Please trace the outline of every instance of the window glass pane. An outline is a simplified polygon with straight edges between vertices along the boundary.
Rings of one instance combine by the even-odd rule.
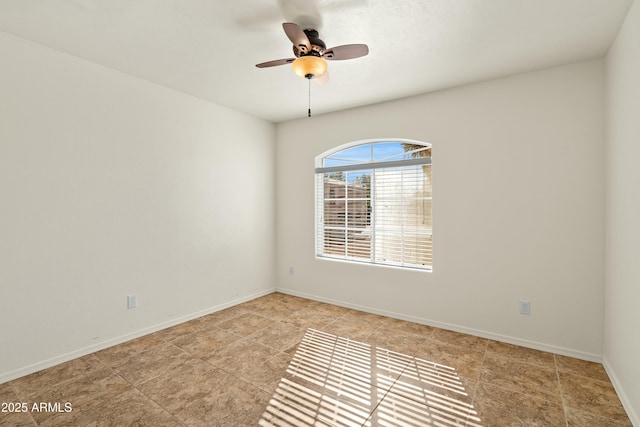
[[[324,226],[329,227],[345,227],[345,201],[324,201]]]
[[[363,144],[365,145],[360,145],[343,150],[326,157],[323,162],[323,166],[328,167],[364,163],[371,161],[371,149],[370,144]]]
[[[411,157],[407,157],[406,152],[404,148],[404,144],[399,142],[384,142],[382,143],[377,143],[373,144],[373,160],[377,161],[381,161],[402,160]]]
[[[346,252],[345,239],[345,231],[337,229],[325,229],[324,236],[324,253],[328,255],[340,255],[344,256]]]
[[[350,228],[364,228],[370,225],[369,214],[369,205],[368,200],[357,200],[353,201],[347,201],[347,219],[348,217],[347,226]]]
[[[401,234],[398,229],[395,230],[387,228],[376,228],[375,247],[376,261],[390,263],[400,263],[402,259],[402,239]]]
[[[349,198],[370,198],[371,180],[371,171],[366,171],[357,171],[347,172],[347,189]]]
[[[380,162],[424,158],[431,158],[431,147],[427,146],[404,142],[375,142],[360,145],[336,152],[324,158],[322,163],[323,167],[329,167],[351,165],[362,164],[370,162]]]
[[[430,266],[431,264],[431,259],[432,237],[431,235],[415,233],[406,233],[403,237],[403,262],[411,264]]]
[[[430,230],[431,228],[431,199],[415,199],[407,202],[407,207],[404,222],[406,226],[414,229],[423,228]]]
[[[347,242],[347,246],[348,250],[347,256],[366,259],[370,259],[370,234],[365,232],[359,231],[355,231],[349,230],[347,233],[348,238]]]
[[[406,154],[405,158],[409,159],[410,158],[431,158],[431,147],[416,144],[408,143],[402,143],[403,150]]]
[[[425,197],[432,197],[431,169],[431,165],[421,165],[420,168],[422,172],[423,185],[420,196]]]
[[[344,178],[343,179],[344,172],[335,172],[333,173],[325,174],[324,183],[324,199],[331,199],[344,198],[346,190]]]
[[[324,181],[324,225],[333,227],[338,226],[345,227],[346,211],[345,199],[346,195],[346,182],[343,177],[347,174],[343,172],[334,172],[332,173],[325,174]]]

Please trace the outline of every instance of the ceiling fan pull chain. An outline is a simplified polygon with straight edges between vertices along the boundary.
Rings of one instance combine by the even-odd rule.
[[[308,113],[308,117],[311,117],[311,111],[310,107],[311,99],[311,78],[308,78]]]

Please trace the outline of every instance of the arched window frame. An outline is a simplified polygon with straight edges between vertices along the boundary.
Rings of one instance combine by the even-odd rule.
[[[316,257],[327,258],[432,271],[432,230],[431,143],[408,139],[387,138],[356,141],[341,145],[318,155],[315,160],[316,188]],[[403,151],[385,158],[375,155],[376,148],[390,147],[402,145]],[[336,155],[352,152],[362,153],[368,148],[371,154],[368,159],[342,159]],[[407,147],[417,147],[407,151]]]

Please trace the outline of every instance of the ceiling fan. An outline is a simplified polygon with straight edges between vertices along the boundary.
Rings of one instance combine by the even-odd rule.
[[[303,30],[295,23],[283,23],[282,25],[286,35],[293,44],[293,51],[295,58],[280,59],[257,64],[256,67],[263,68],[287,64],[291,64],[294,71],[298,76],[306,78],[310,80],[315,79],[319,84],[328,80],[327,65],[326,60],[343,60],[356,58],[368,55],[369,51],[367,44],[351,44],[338,46],[327,49],[325,43],[320,39],[317,31],[311,28]]]

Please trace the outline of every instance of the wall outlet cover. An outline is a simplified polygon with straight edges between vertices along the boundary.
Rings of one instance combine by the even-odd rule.
[[[530,315],[531,313],[530,301],[522,300],[520,301],[519,302],[519,310],[520,314],[526,315]]]
[[[134,295],[131,295],[127,296],[127,308],[129,309],[133,309],[137,307],[137,297]]]

